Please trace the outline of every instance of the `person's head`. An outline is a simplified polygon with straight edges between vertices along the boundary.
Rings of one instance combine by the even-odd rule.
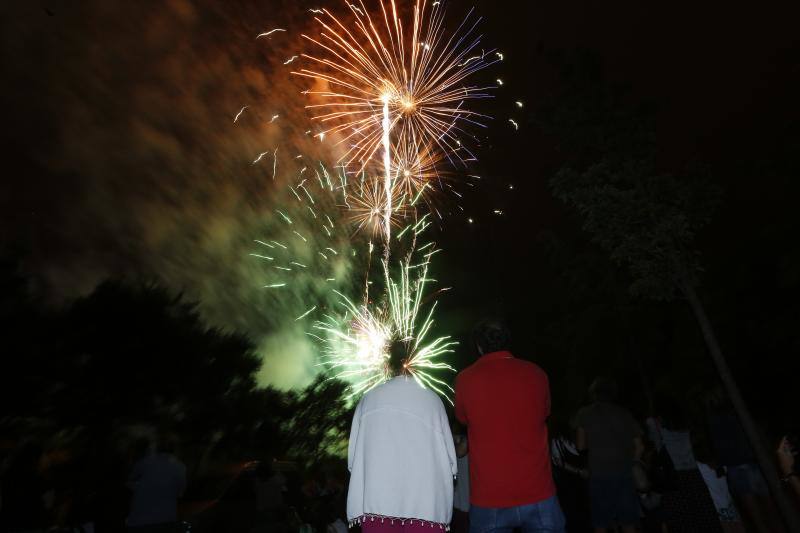
[[[511,347],[511,332],[505,323],[499,319],[492,318],[485,319],[476,324],[473,330],[473,338],[479,355],[487,354],[500,351],[508,351]]]
[[[728,397],[724,390],[721,386],[717,385],[710,390],[706,392],[703,398],[703,401],[707,410],[712,413],[722,413],[731,412],[733,409]]]
[[[388,352],[387,369],[390,377],[395,377],[408,373],[409,345],[408,340],[396,339],[390,343]]]
[[[603,376],[598,376],[589,387],[589,393],[590,399],[594,402],[613,402],[617,400],[618,389],[616,381],[611,378]]]

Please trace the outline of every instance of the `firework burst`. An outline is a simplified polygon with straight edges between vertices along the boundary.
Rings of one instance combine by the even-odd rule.
[[[473,157],[459,140],[464,121],[483,126],[482,120],[488,117],[465,108],[465,100],[489,97],[488,87],[465,84],[471,75],[498,60],[493,51],[478,50],[481,36],[476,34],[476,27],[480,19],[469,13],[455,32],[447,37],[444,25],[444,9],[441,3],[418,0],[414,4],[411,32],[406,32],[395,0],[380,3],[380,17],[374,20],[362,1],[348,4],[354,20],[350,28],[324,8],[324,15],[315,17],[322,29],[317,37],[303,36],[323,51],[323,55],[303,54],[314,66],[294,72],[328,84],[328,90],[306,90],[322,102],[306,106],[316,112],[313,118],[326,125],[325,134],[342,134],[340,142],[347,147],[341,161],[348,166],[357,162],[363,167],[379,150],[384,132],[384,109],[388,107],[390,128],[395,136],[417,145],[433,142],[447,155],[462,160]]]
[[[381,160],[384,194],[383,231],[387,245],[385,256],[388,260],[392,225],[394,189],[398,183],[404,188],[424,192],[430,172],[411,173],[407,166],[429,166],[436,159],[418,152],[422,146],[430,153],[433,146],[451,163],[471,160],[475,157],[461,140],[467,133],[463,126],[467,123],[483,126],[482,119],[489,118],[467,108],[465,101],[489,97],[489,87],[466,84],[471,75],[499,59],[492,51],[477,53],[481,37],[475,30],[479,21],[470,11],[459,27],[448,37],[444,25],[444,9],[441,2],[418,0],[414,3],[411,31],[404,31],[403,17],[399,14],[396,0],[380,1],[380,16],[374,19],[362,1],[357,4],[347,2],[354,23],[349,27],[325,9],[315,18],[321,28],[318,36],[302,35],[319,49],[321,54],[302,54],[312,65],[293,73],[322,83],[324,90],[309,89],[305,92],[316,97],[319,102],[306,106],[315,112],[313,118],[326,126],[319,136],[334,135],[345,149],[339,163],[360,173],[376,162],[376,155],[382,150]],[[402,181],[392,171],[393,164],[403,168]]]
[[[409,374],[423,386],[430,388],[449,400],[447,392],[453,390],[448,384],[434,375],[438,371],[455,371],[450,365],[440,360],[443,355],[451,352],[456,342],[445,336],[427,340],[434,322],[433,315],[436,305],[434,301],[424,318],[420,316],[426,284],[434,280],[427,278],[430,259],[436,250],[423,254],[421,263],[413,265],[406,261],[401,261],[399,278],[396,282],[388,274],[389,269],[385,267],[388,299],[377,305],[364,304],[358,305],[339,292],[344,313],[341,317],[329,315],[314,324],[315,333],[310,334],[325,345],[325,354],[322,365],[332,370],[334,377],[351,381],[351,396],[358,395],[386,381],[390,376],[387,365],[390,345],[395,340],[405,341],[410,349],[406,367]]]

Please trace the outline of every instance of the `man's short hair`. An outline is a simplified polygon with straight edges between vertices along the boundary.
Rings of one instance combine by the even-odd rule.
[[[477,323],[473,329],[473,337],[474,341],[480,348],[484,354],[500,351],[506,351],[511,349],[511,334],[510,330],[503,320],[495,318],[488,318]]]
[[[605,376],[598,376],[589,387],[589,393],[592,401],[609,402],[613,402],[617,400],[618,390],[617,382],[612,378]]]

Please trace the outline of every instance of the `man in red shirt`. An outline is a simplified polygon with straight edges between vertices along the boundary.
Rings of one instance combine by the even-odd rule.
[[[486,320],[475,326],[474,335],[480,357],[475,363],[460,373],[456,383],[456,416],[468,429],[470,464],[470,531],[475,532],[509,532],[514,528],[521,528],[525,533],[542,532],[564,532],[565,520],[556,496],[551,470],[546,422],[550,412],[550,399],[548,379],[544,371],[533,363],[517,359],[509,351],[511,334],[502,321]]]

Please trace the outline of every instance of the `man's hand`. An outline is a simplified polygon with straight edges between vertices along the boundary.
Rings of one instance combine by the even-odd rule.
[[[455,448],[457,457],[461,458],[468,454],[468,438],[462,435],[456,435],[454,439],[455,441]]]
[[[782,476],[786,476],[794,471],[795,457],[788,439],[785,435],[780,442],[776,452],[779,466]]]
[[[587,439],[585,430],[581,427],[576,428],[576,437],[575,441],[576,447],[579,451],[583,451],[587,449]]]

